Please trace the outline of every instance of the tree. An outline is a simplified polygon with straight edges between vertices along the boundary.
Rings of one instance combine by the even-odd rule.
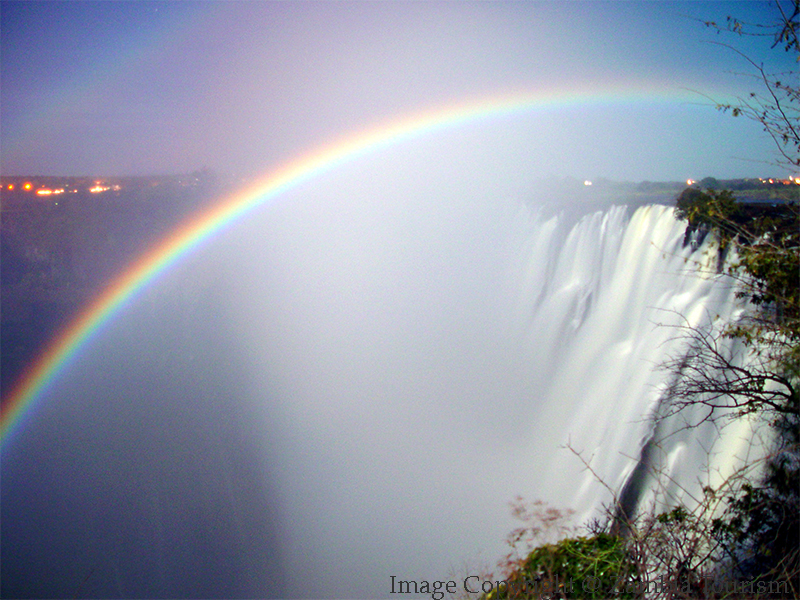
[[[738,296],[748,303],[744,316],[700,330],[687,325],[678,329],[687,341],[685,352],[668,360],[663,366],[675,376],[668,392],[671,407],[665,417],[698,405],[707,409],[702,420],[718,420],[722,414],[735,418],[748,415],[763,418],[774,430],[774,445],[757,478],[739,476],[725,484],[726,490],[706,490],[710,497],[720,498],[727,507],[710,520],[687,521],[683,512],[671,513],[655,522],[689,524],[692,534],[702,529],[705,538],[716,542],[730,560],[732,574],[745,580],[786,583],[786,593],[793,597],[800,595],[800,208],[793,203],[751,204],[737,202],[733,192],[716,189],[687,188],[677,199],[675,215],[687,222],[687,236],[694,231],[715,236],[721,269],[738,289]],[[776,143],[782,157],[781,163],[792,168],[800,167],[800,90],[796,69],[789,73],[772,73],[734,48],[753,67],[765,93],[752,93],[737,104],[720,105],[719,109],[757,120]],[[800,18],[800,0],[776,1],[777,25],[761,26],[729,17],[724,27],[708,21],[707,26],[741,35],[772,35],[774,48],[800,57],[797,34]],[[732,339],[738,344],[721,343]]]
[[[711,190],[703,191],[697,188],[689,187],[680,194],[676,202],[675,214],[678,219],[688,221],[690,230],[706,229],[717,227],[722,223],[729,221],[740,211],[732,192],[725,190],[718,193]]]
[[[796,70],[785,73],[772,73],[767,71],[764,66],[728,44],[721,44],[730,48],[750,64],[761,87],[762,92],[751,92],[747,98],[739,98],[738,102],[718,104],[719,109],[736,117],[741,115],[759,122],[767,134],[773,139],[782,158],[779,162],[792,169],[800,166],[800,90],[798,86]],[[783,1],[774,0],[778,21],[774,24],[753,24],[729,16],[724,25],[711,21],[704,22],[708,27],[742,36],[758,36],[767,35],[773,38],[772,47],[781,49],[800,58],[800,47],[798,43],[798,30],[800,26],[800,0]]]
[[[800,208],[792,203],[778,206],[738,204],[730,191],[713,192],[689,188],[678,197],[675,213],[677,218],[687,221],[687,230],[705,229],[715,235],[720,252],[728,255],[723,270],[738,288],[738,295],[749,302],[750,309],[743,318],[719,328],[700,331],[686,327],[683,331],[690,340],[686,354],[669,360],[665,367],[679,375],[672,391],[679,407],[692,402],[705,402],[711,407],[723,408],[717,401],[740,410],[741,414],[766,409],[797,416],[799,410],[797,380],[800,375]],[[721,337],[739,339],[748,357],[745,361],[722,350]]]
[[[670,404],[666,417],[699,405],[707,409],[702,420],[717,420],[722,413],[736,418],[751,414],[766,420],[774,430],[774,445],[758,479],[740,481],[725,494],[726,511],[714,521],[713,534],[731,557],[737,557],[732,570],[742,579],[770,582],[785,581],[792,595],[800,592],[800,208],[793,204],[773,205],[736,204],[732,193],[692,189],[681,194],[676,205],[676,216],[687,221],[687,229],[707,228],[716,238],[720,253],[728,254],[722,270],[738,288],[738,294],[750,307],[742,318],[703,330],[686,326],[679,331],[687,340],[685,353],[667,360],[663,367],[675,375],[668,393]],[[738,345],[723,344],[723,338],[738,340]]]
[[[737,203],[732,192],[689,188],[677,198],[675,215],[687,222],[687,233],[698,230],[715,235],[724,271],[738,288],[739,297],[748,301],[749,308],[744,317],[704,331],[683,326],[681,333],[687,337],[687,352],[667,361],[663,367],[675,374],[670,391],[671,414],[699,405],[707,409],[704,419],[716,419],[721,414],[762,416],[773,427],[775,444],[758,480],[740,479],[723,494],[728,509],[713,520],[712,534],[732,559],[734,573],[741,578],[766,582],[784,581],[795,598],[800,591],[800,209],[796,204],[757,205]],[[794,169],[800,165],[800,88],[796,69],[788,73],[768,73],[765,68],[734,48],[754,69],[763,90],[733,104],[718,105],[721,110],[756,120],[774,141],[782,157],[779,163]],[[708,21],[707,26],[739,35],[771,35],[772,47],[800,58],[797,32],[800,25],[800,0],[774,1],[778,21],[774,26],[747,23],[729,16],[724,26]],[[734,351],[721,338],[733,338],[740,342]]]

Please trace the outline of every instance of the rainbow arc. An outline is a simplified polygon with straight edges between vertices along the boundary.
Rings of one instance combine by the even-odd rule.
[[[368,154],[417,138],[478,121],[549,109],[590,105],[684,104],[696,100],[688,91],[652,88],[616,88],[602,93],[557,90],[493,97],[412,115],[360,133],[303,155],[272,170],[254,184],[222,201],[209,210],[190,219],[136,260],[120,274],[59,333],[29,367],[4,400],[0,414],[0,442],[4,445],[30,414],[44,391],[71,362],[78,352],[127,303],[158,276],[208,240],[257,207],[279,200],[286,192]]]

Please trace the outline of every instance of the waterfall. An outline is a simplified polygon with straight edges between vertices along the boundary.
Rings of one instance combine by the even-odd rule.
[[[707,326],[741,312],[730,282],[716,272],[716,258],[708,243],[684,245],[684,227],[666,206],[614,206],[576,216],[517,204],[478,203],[466,199],[416,206],[355,200],[351,205],[289,202],[242,225],[175,268],[113,321],[44,394],[30,429],[2,454],[3,577],[11,595],[135,597],[387,597],[391,579],[447,580],[494,562],[504,552],[503,538],[513,525],[507,505],[517,494],[593,517],[627,483],[628,503],[687,501],[710,479],[726,477],[746,456],[755,433],[746,421],[718,431],[711,422],[687,430],[683,417],[659,423],[670,375],[657,367],[684,347],[675,325]],[[641,465],[660,469],[667,478],[667,496],[657,494]]]
[[[661,506],[695,502],[705,485],[718,485],[756,454],[754,422],[745,419],[720,429],[721,419],[703,422],[707,410],[697,407],[662,421],[660,417],[668,411],[667,387],[672,374],[661,368],[668,359],[680,356],[690,342],[685,333],[687,327],[706,330],[737,319],[743,309],[732,280],[718,271],[718,257],[710,239],[702,245],[684,243],[685,224],[675,221],[670,207],[651,205],[632,212],[621,206],[587,216],[565,232],[557,219],[533,218],[532,250],[521,279],[528,281],[521,294],[520,311],[530,317],[528,353],[536,370],[550,374],[541,391],[545,422],[553,427],[543,443],[549,447],[568,446],[586,459],[591,472],[570,469],[568,477],[560,468],[547,475],[547,488],[575,490],[575,505],[587,508],[610,500],[597,486],[597,478],[619,493],[636,468],[662,475],[628,488],[628,503],[637,504],[658,499]],[[738,341],[722,340],[731,350]]]

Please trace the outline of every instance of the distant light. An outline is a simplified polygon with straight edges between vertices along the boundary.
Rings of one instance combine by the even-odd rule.
[[[592,185],[592,181],[588,180],[585,180],[584,183],[585,186],[590,186]]]
[[[53,194],[53,190],[47,189],[40,189],[36,191],[37,195],[49,195]]]
[[[26,182],[25,184],[24,182],[23,189],[27,191],[28,191],[32,189],[32,185],[30,182]]]
[[[9,184],[8,186],[8,190],[13,190],[14,188],[14,184]]]
[[[686,183],[687,183],[688,186],[694,185],[696,182],[695,180],[691,179],[687,179]]]

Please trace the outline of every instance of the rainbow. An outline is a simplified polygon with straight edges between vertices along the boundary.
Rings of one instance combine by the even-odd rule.
[[[206,212],[193,217],[133,262],[129,268],[115,279],[69,324],[55,337],[22,376],[3,403],[0,412],[0,443],[5,447],[13,431],[19,430],[24,418],[29,415],[44,390],[67,366],[79,350],[128,302],[160,274],[189,254],[206,240],[257,207],[276,200],[288,191],[360,157],[409,140],[483,119],[496,118],[538,110],[585,105],[611,105],[649,103],[683,104],[696,103],[697,96],[681,90],[651,87],[626,89],[617,88],[603,93],[591,92],[560,91],[514,94],[469,102],[417,114],[365,131],[333,144],[318,149],[276,168],[254,184],[224,200]]]

